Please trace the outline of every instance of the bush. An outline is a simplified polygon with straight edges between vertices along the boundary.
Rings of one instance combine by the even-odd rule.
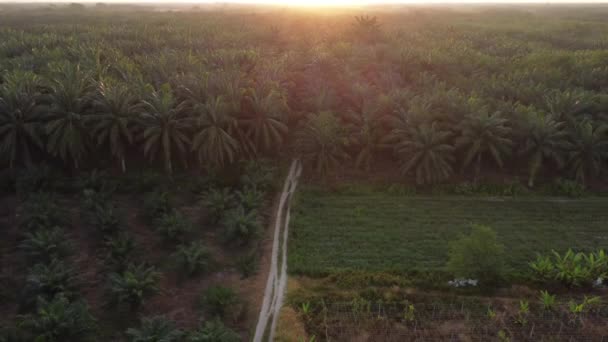
[[[27,200],[23,203],[18,212],[18,217],[19,225],[23,230],[32,231],[41,228],[51,228],[56,226],[65,227],[69,223],[65,211],[60,208],[54,198],[50,194],[44,193],[36,193],[30,195]]]
[[[54,342],[77,341],[83,341],[88,340],[92,336],[95,329],[95,320],[90,313],[87,304],[81,301],[71,302],[63,295],[57,295],[52,300],[48,301],[43,298],[38,298],[37,310],[35,314],[25,316],[20,328],[31,337],[26,340],[33,341]]]
[[[447,265],[448,270],[458,277],[471,278],[487,284],[494,284],[502,278],[505,266],[504,259],[504,246],[498,242],[496,234],[491,228],[480,225],[473,225],[471,234],[450,243],[449,258]]]
[[[554,192],[554,195],[571,197],[574,198],[582,197],[585,193],[584,185],[572,180],[557,179],[553,188]]]
[[[133,328],[129,328],[126,332],[129,342],[177,342],[183,340],[184,333],[175,327],[175,323],[162,316],[150,317],[142,318],[140,327],[137,329]]]
[[[208,271],[212,262],[210,253],[200,242],[192,242],[191,244],[178,246],[177,251],[173,254],[180,269],[189,276]]]
[[[40,296],[46,299],[52,298],[58,294],[63,294],[69,298],[76,292],[77,280],[76,275],[73,269],[57,259],[53,259],[49,264],[44,264],[40,263],[33,266],[30,270],[26,278],[25,291],[25,297],[26,305],[30,301],[35,299]]]
[[[562,255],[555,251],[552,251],[553,259],[547,256],[538,255],[536,260],[529,264],[533,270],[535,279],[541,282],[556,281],[570,287],[588,286],[598,279],[606,279],[608,276],[608,257],[603,250],[587,254],[581,252],[576,253],[570,249]]]
[[[111,268],[121,271],[125,269],[133,254],[135,247],[135,241],[128,233],[124,232],[105,240],[105,248],[107,249],[106,262]]]
[[[154,267],[148,267],[142,264],[139,265],[129,264],[124,272],[116,273],[109,274],[110,283],[109,288],[112,302],[118,304],[127,304],[132,308],[136,308],[143,304],[146,297],[160,292],[158,285],[160,278],[160,273],[156,271]]]
[[[228,313],[235,314],[238,316],[239,313],[234,311],[240,303],[237,293],[231,288],[220,286],[214,286],[209,288],[201,298],[201,303],[204,310],[209,314],[223,318],[227,317]]]
[[[202,204],[207,211],[208,215],[212,221],[212,222],[217,223],[223,218],[225,213],[235,206],[235,198],[230,189],[228,188],[224,188],[222,189],[211,189],[203,194],[201,198]]]
[[[32,233],[26,233],[24,239],[19,247],[29,259],[38,262],[43,262],[47,263],[54,259],[62,258],[69,255],[71,245],[64,231],[58,227],[40,229]]]
[[[219,319],[214,319],[216,320],[206,322],[188,336],[187,342],[236,342],[241,341],[241,337],[235,332],[224,325]]]
[[[225,216],[222,223],[224,230],[224,238],[226,242],[235,242],[241,245],[245,245],[251,242],[259,233],[261,229],[261,225],[259,221],[255,210],[246,210],[241,206],[229,211]]]
[[[172,212],[164,214],[161,218],[157,220],[156,225],[156,231],[161,234],[164,239],[168,241],[176,241],[192,230],[191,222],[180,213],[176,210],[172,211]]]
[[[157,191],[146,194],[144,198],[143,205],[144,217],[149,220],[157,219],[162,216],[171,212],[172,208],[171,200],[169,194],[163,191]]]

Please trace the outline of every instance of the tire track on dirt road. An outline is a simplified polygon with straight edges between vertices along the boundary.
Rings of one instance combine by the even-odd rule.
[[[287,251],[288,229],[290,216],[291,198],[297,186],[298,179],[302,171],[300,160],[293,160],[285,181],[279,201],[275,218],[273,242],[272,248],[271,263],[263,300],[253,341],[256,342],[262,342],[267,335],[267,341],[273,341],[276,327],[280,311],[283,304],[285,290],[287,283]]]

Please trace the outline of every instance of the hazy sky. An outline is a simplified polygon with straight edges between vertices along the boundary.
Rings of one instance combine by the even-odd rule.
[[[574,4],[597,3],[608,3],[608,0],[488,0],[399,0],[329,0],[327,2],[343,4],[400,4],[415,3],[419,4],[432,3],[567,3]],[[286,1],[278,0],[215,0],[58,0],[0,0],[0,3],[5,2],[20,2],[31,3],[36,2],[51,3],[88,2],[102,2],[111,3],[115,2],[124,3],[148,3],[152,2],[181,3],[259,3],[271,3],[288,5],[293,3],[293,1],[285,0]]]

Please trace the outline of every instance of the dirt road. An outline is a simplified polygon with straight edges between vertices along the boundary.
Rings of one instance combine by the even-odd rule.
[[[287,246],[291,199],[297,185],[298,179],[302,170],[300,161],[295,159],[292,163],[284,184],[277,209],[275,220],[270,271],[268,277],[263,300],[253,341],[256,342],[269,341],[273,341],[280,310],[283,304],[284,297],[287,281]]]

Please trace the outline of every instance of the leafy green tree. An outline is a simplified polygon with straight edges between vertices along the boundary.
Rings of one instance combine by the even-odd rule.
[[[246,99],[246,107],[239,120],[239,124],[253,144],[256,153],[278,150],[281,146],[288,131],[288,127],[284,121],[289,109],[283,96],[278,92],[274,90],[269,91],[266,95],[260,94],[254,89],[251,89]]]
[[[544,162],[548,159],[554,161],[560,168],[564,163],[564,155],[569,146],[568,141],[568,135],[564,128],[566,123],[557,121],[552,116],[527,108],[524,113],[523,127],[521,133],[524,134],[523,139],[523,143],[520,150],[521,154],[529,157],[529,175],[528,186],[533,187],[536,176],[538,172],[543,166]]]
[[[127,171],[125,158],[126,148],[134,142],[133,132],[137,117],[136,106],[137,102],[131,91],[127,86],[122,84],[114,85],[109,85],[106,83],[100,82],[96,93],[93,100],[93,104],[96,115],[89,116],[93,126],[91,134],[95,137],[99,146],[107,146],[110,150],[111,155],[119,161],[123,172]]]
[[[583,121],[576,125],[574,133],[571,139],[571,146],[568,153],[568,164],[574,173],[577,180],[583,184],[593,177],[596,177],[602,173],[606,166],[606,161],[608,161],[608,124],[589,121]]]
[[[450,131],[441,130],[436,122],[424,123],[417,125],[398,128],[393,130],[390,136],[395,145],[395,151],[400,160],[401,165],[401,169],[404,174],[414,171],[417,183],[422,184],[439,182],[448,178],[453,174],[452,163],[454,159],[453,153],[455,149],[450,141],[452,134]]]
[[[462,123],[459,128],[459,136],[456,141],[456,146],[465,150],[465,158],[463,162],[463,168],[469,166],[474,159],[475,161],[475,170],[474,179],[477,180],[480,173],[482,163],[482,159],[485,154],[489,154],[497,165],[502,168],[504,156],[509,154],[513,144],[510,136],[511,128],[507,126],[507,119],[501,117],[500,113],[489,113],[485,110],[480,112],[469,114]]]
[[[504,260],[505,254],[504,246],[498,242],[496,233],[489,227],[478,225],[473,225],[470,235],[461,237],[461,238],[450,243],[449,256],[447,267],[455,276],[476,279],[488,283],[494,283],[500,280],[503,275],[505,264]]]
[[[81,70],[78,65],[65,65],[59,71],[58,76],[54,81],[51,87],[49,116],[46,126],[48,137],[47,149],[52,155],[57,156],[66,162],[72,162],[77,169],[88,147],[88,129],[85,123],[85,118],[90,106],[91,92],[93,88],[92,79],[88,73]]]
[[[229,113],[222,97],[218,96],[210,99],[205,103],[198,103],[193,106],[193,110],[199,115],[196,119],[196,126],[197,130],[192,142],[192,149],[197,152],[199,161],[202,164],[206,163],[213,167],[222,167],[235,161],[239,151],[239,141],[233,135],[234,130],[230,130],[234,125],[235,120]]]
[[[17,164],[31,165],[32,161],[32,152],[43,147],[41,131],[44,109],[40,102],[40,89],[42,82],[38,76],[29,72],[15,72],[8,75],[0,88],[0,158],[8,160],[10,169]]]
[[[305,124],[296,134],[296,148],[302,158],[304,163],[308,163],[318,174],[325,175],[332,169],[333,169],[349,158],[345,148],[347,144],[346,130],[335,115],[329,111],[324,111],[319,113],[309,115]]]
[[[160,155],[163,161],[166,172],[171,175],[173,171],[173,162],[175,151],[181,159],[184,165],[187,166],[186,157],[185,155],[190,142],[187,132],[189,127],[188,123],[188,119],[180,109],[178,104],[172,93],[171,88],[167,83],[159,90],[152,93],[149,99],[142,101],[141,108],[141,122],[143,129],[141,136],[144,146],[144,155],[152,161]]]

